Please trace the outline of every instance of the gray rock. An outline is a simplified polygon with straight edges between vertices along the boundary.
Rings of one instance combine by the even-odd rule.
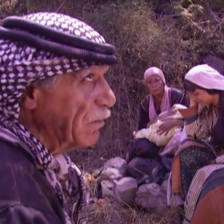
[[[134,204],[136,192],[138,188],[137,183],[137,181],[133,178],[129,177],[125,177],[120,180],[116,182],[115,181],[114,192],[114,197],[119,200],[119,201],[123,203],[131,206]]]
[[[123,177],[123,173],[119,170],[115,168],[104,168],[99,177],[97,180],[99,182],[103,181],[104,180],[118,180],[122,178]]]
[[[152,184],[145,184],[139,187],[138,191],[136,192],[136,196],[135,201],[137,205],[145,209],[150,212],[164,213],[168,209],[167,205],[167,201],[166,194],[163,192],[162,191],[159,185],[155,183],[150,183]]]
[[[123,159],[119,157],[114,157],[116,158],[113,158],[107,161],[104,165],[104,169],[109,168],[114,168],[119,170],[120,171],[120,175],[121,173],[123,177],[124,176],[126,175],[127,165],[126,161]]]
[[[102,194],[103,198],[107,196],[113,196],[114,183],[111,181],[105,180],[101,182],[101,184]]]
[[[159,163],[155,160],[140,158],[133,158],[128,164],[127,168],[127,172],[128,176],[130,176],[138,180],[142,178],[146,175],[150,177],[151,177],[152,172],[153,168],[155,168]]]

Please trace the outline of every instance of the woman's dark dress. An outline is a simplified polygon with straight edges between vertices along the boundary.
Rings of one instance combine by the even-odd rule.
[[[137,176],[142,177],[144,173],[148,174],[152,172],[151,171],[150,166],[154,166],[156,165],[155,161],[153,163],[152,160],[158,160],[161,161],[161,158],[158,158],[158,156],[160,148],[154,143],[148,140],[148,139],[143,138],[141,139],[137,139],[130,147],[126,156],[126,160],[129,165],[128,168],[128,175],[132,176],[138,179]],[[138,130],[142,129],[147,127],[147,125],[150,121],[149,116],[149,99],[150,99],[149,95],[145,97],[145,99],[141,102],[140,109],[140,117],[138,126]],[[185,96],[185,93],[180,90],[175,88],[171,88],[171,92],[170,97],[171,107],[175,104],[181,104],[187,106],[188,106],[188,102]],[[138,168],[142,173],[141,175],[137,172],[132,169],[134,167],[138,167]],[[158,115],[162,112],[158,111],[157,112]],[[139,161],[139,158],[143,158],[141,159]]]

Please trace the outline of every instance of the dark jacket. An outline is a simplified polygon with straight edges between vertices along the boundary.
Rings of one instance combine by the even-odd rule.
[[[147,123],[148,124],[150,120],[149,119],[149,103],[150,95],[147,95],[142,101],[140,107],[140,117],[138,126],[138,130],[142,129],[147,127]],[[188,102],[185,96],[185,94],[184,92],[180,90],[175,88],[171,88],[171,92],[170,97],[171,107],[175,104],[181,104],[187,106],[188,106]]]
[[[61,204],[59,202],[56,196],[55,191],[52,186],[48,183],[42,171],[37,168],[29,154],[19,146],[1,139],[0,140],[0,149],[1,153],[0,160],[0,224],[65,224],[64,216]]]

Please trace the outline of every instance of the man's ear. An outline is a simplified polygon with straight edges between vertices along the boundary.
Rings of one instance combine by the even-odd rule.
[[[40,89],[39,89],[35,86],[31,85],[27,87],[26,88],[22,95],[20,100],[21,102],[21,106],[29,110],[32,110],[36,108],[37,106],[38,100],[40,96],[41,92],[40,94]]]

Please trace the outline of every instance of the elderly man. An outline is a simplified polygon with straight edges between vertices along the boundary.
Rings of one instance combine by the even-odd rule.
[[[89,26],[78,20],[65,15],[54,13],[35,13],[21,17],[9,17],[4,20],[0,32],[0,145],[1,149],[0,164],[0,224],[58,224],[83,223],[78,214],[82,210],[84,202],[84,190],[83,181],[79,170],[64,153],[82,147],[87,147],[95,145],[99,137],[99,131],[104,125],[104,120],[110,116],[110,109],[115,103],[115,96],[104,77],[108,67],[116,62],[115,51],[114,47],[106,43],[103,37]],[[70,199],[72,206],[67,206]]]

